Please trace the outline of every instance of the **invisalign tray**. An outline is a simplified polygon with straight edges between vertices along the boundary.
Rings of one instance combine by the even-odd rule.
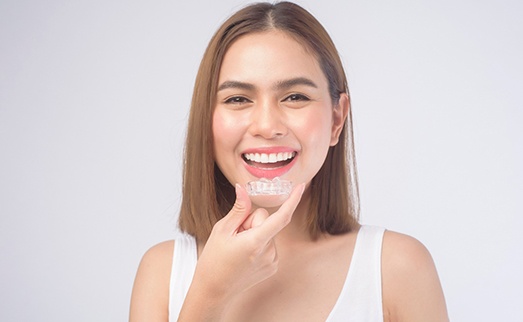
[[[250,196],[264,196],[285,195],[289,195],[292,190],[292,182],[286,180],[282,180],[276,177],[272,180],[262,178],[256,181],[251,181],[246,184],[246,190]]]
[[[282,180],[277,177],[271,180],[264,178],[254,181],[248,182],[246,185],[246,189],[253,204],[259,207],[268,208],[273,208],[281,206],[288,198],[292,190],[292,183],[286,180]]]

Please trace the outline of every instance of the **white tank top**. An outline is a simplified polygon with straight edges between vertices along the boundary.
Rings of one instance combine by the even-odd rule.
[[[350,266],[341,292],[334,307],[325,322],[383,322],[381,279],[381,253],[384,228],[371,226],[360,226]],[[175,238],[175,243],[170,284],[169,307],[169,321],[176,322],[193,277],[197,260],[197,248],[195,239],[187,234]]]

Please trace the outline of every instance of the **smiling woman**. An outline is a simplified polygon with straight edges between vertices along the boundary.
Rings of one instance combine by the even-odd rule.
[[[180,227],[186,236],[156,246],[146,253],[137,274],[131,305],[131,321],[447,321],[447,315],[442,291],[432,259],[426,249],[415,239],[377,227],[360,226],[358,222],[358,201],[349,94],[345,74],[333,43],[319,22],[300,6],[287,2],[274,4],[260,3],[242,9],[225,22],[213,37],[204,56],[196,80],[187,135],[182,208],[180,214]],[[275,199],[270,203],[248,195],[245,186],[250,182],[258,180],[272,182],[276,177],[295,186],[287,198]]]
[[[300,107],[308,102],[318,105],[314,100],[326,102],[330,100],[342,123],[337,138],[340,142],[328,149],[326,160],[310,186],[311,198],[308,227],[313,237],[325,231],[332,233],[345,233],[358,226],[358,199],[352,131],[352,120],[348,104],[348,90],[345,73],[335,47],[327,33],[318,21],[302,8],[290,3],[283,3],[273,6],[266,3],[249,7],[240,11],[223,24],[211,41],[202,60],[196,81],[187,135],[182,208],[180,214],[180,228],[205,241],[216,222],[229,212],[236,199],[233,183],[245,183],[250,180],[235,182],[228,179],[217,164],[215,146],[210,145],[226,135],[213,136],[218,118],[226,115],[219,110],[241,110],[245,113],[236,113],[239,119],[229,118],[232,128],[240,123],[240,117],[248,113],[259,120],[253,126],[270,128],[262,131],[287,131],[282,123],[272,127],[270,118],[259,118],[269,111],[269,117],[279,114],[284,117],[297,118],[292,122],[299,126],[300,115],[307,112],[291,111],[290,106]],[[278,98],[285,109],[269,110],[265,109],[243,110],[262,89],[266,91],[270,87],[273,94],[286,95]],[[279,78],[271,77],[272,84],[256,83],[254,77],[264,76],[246,72],[255,69],[270,74],[294,61],[292,73],[279,72]],[[296,147],[287,147],[265,142],[263,146],[259,143],[239,152],[245,154],[255,147],[262,153],[297,152]],[[257,34],[264,40],[261,34],[271,30],[270,36],[279,42],[269,48],[245,35]],[[248,167],[257,178],[269,175],[260,168]],[[216,196],[202,204],[201,195]],[[302,59],[295,61],[293,54],[299,54]],[[248,46],[239,46],[236,42],[246,42]],[[332,112],[320,116],[331,117]],[[292,89],[306,92],[288,92]],[[275,151],[275,147],[288,150]],[[285,54],[288,49],[292,49],[292,53]],[[271,147],[274,151],[267,151],[266,147]]]
[[[330,146],[336,143],[348,110],[348,99],[345,94],[341,104],[334,105],[329,95],[328,84],[316,59],[307,52],[300,43],[282,31],[269,31],[244,36],[234,42],[225,55],[220,72],[219,85],[213,119],[213,133],[216,164],[229,182],[244,184],[255,178],[270,178],[279,177],[297,183],[309,183],[323,164]],[[279,152],[291,158],[279,163],[268,162],[271,158],[276,160]],[[254,153],[255,160],[244,161]],[[223,84],[241,84],[241,86],[223,86]],[[261,156],[256,161],[256,155]]]

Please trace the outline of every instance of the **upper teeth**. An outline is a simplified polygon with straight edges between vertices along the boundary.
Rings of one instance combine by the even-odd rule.
[[[268,154],[264,153],[248,153],[244,154],[244,156],[247,160],[252,161],[259,163],[274,163],[287,160],[292,158],[295,156],[296,152],[281,152],[279,153],[272,153]]]

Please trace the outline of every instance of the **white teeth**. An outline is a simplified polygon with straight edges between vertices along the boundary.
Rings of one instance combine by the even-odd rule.
[[[287,160],[293,158],[296,154],[296,152],[282,152],[278,153],[272,153],[268,154],[264,153],[248,153],[244,154],[245,159],[255,162],[260,163],[274,163]]]

